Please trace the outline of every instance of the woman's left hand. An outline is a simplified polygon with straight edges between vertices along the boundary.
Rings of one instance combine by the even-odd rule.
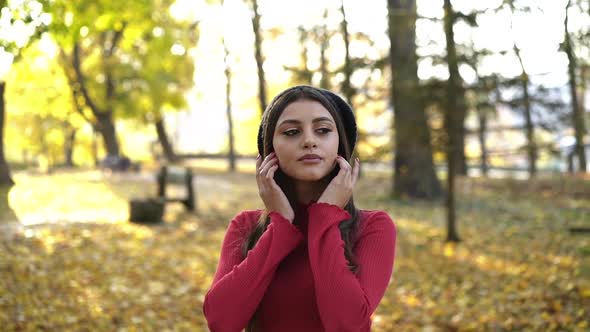
[[[337,175],[330,182],[320,197],[317,202],[322,202],[332,204],[343,208],[349,201],[352,195],[354,187],[358,178],[360,166],[358,158],[355,159],[354,168],[341,156],[337,156],[336,161],[340,164],[340,169]]]

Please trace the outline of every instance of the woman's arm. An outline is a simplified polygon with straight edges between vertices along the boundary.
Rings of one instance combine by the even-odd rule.
[[[271,222],[254,247],[248,253],[246,258],[242,260],[241,246],[245,238],[246,213],[240,213],[231,221],[223,242],[220,259],[212,285],[205,297],[203,307],[203,312],[207,320],[209,329],[213,332],[235,332],[243,330],[254,313],[266,290],[279,264],[303,239],[302,233],[278,212],[270,212]]]
[[[393,221],[385,212],[380,211],[373,214],[369,220],[361,238],[357,242],[355,248],[355,258],[360,270],[356,276],[350,271],[344,253],[344,244],[338,227],[339,223],[350,218],[350,214],[345,210],[335,205],[324,203],[316,203],[309,206],[308,247],[311,267],[313,274],[317,303],[322,322],[326,331],[370,331],[370,318],[383,296],[391,277],[395,253],[396,230]]]

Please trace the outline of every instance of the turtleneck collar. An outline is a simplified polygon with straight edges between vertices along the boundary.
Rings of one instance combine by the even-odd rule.
[[[312,204],[318,201],[316,200],[312,200],[307,203],[297,202],[296,205],[296,209],[299,210],[307,210],[308,207]]]
[[[311,200],[311,201],[307,203],[298,202],[296,203],[295,212],[295,222],[294,224],[305,234],[307,234],[308,218],[308,207],[314,203],[318,201],[316,200]]]

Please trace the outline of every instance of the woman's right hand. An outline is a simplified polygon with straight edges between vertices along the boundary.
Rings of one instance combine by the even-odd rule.
[[[285,194],[274,179],[274,175],[279,166],[278,163],[278,159],[273,151],[263,161],[260,155],[257,157],[256,164],[256,178],[259,190],[259,194],[269,212],[274,211],[280,214],[292,223],[294,219],[294,212]]]

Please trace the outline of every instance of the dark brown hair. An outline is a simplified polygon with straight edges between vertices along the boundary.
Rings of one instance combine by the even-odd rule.
[[[319,89],[309,86],[297,86],[286,90],[275,97],[264,112],[261,125],[263,132],[263,159],[273,151],[272,139],[279,117],[287,106],[293,102],[300,100],[310,100],[320,102],[330,113],[335,121],[339,137],[338,154],[350,162],[353,150],[347,138],[342,117],[336,107]],[[344,208],[352,217],[340,223],[339,228],[344,245],[344,255],[348,262],[349,269],[355,274],[358,269],[353,253],[354,239],[358,224],[358,213],[352,196]],[[249,251],[253,248],[270,223],[269,212],[264,210],[256,226],[246,238],[242,246],[242,254],[244,259]],[[279,167],[275,174],[275,181],[284,192],[293,208],[297,206],[293,182]],[[254,332],[256,316],[255,312],[246,329],[247,332]],[[323,179],[328,182],[338,174],[339,165]]]

